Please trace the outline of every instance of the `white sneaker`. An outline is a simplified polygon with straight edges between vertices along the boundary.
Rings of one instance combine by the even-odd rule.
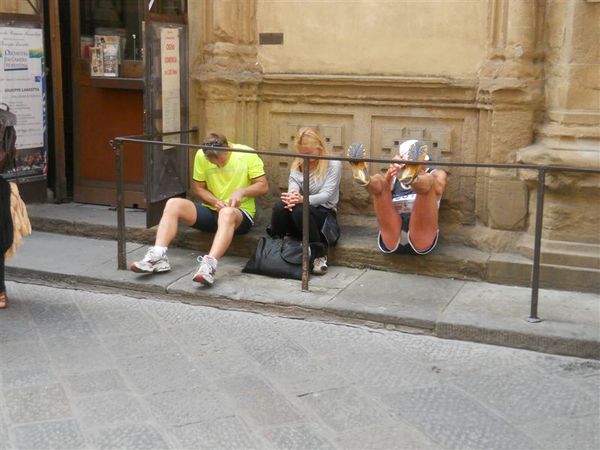
[[[200,264],[199,268],[193,278],[193,281],[201,283],[206,286],[211,286],[214,282],[214,275],[216,271],[217,261],[214,257],[207,255],[204,256],[200,256],[196,259]]]
[[[171,267],[166,254],[162,254],[155,249],[155,247],[150,247],[142,260],[131,263],[129,267],[130,270],[137,273],[153,273],[170,271]]]
[[[314,259],[312,273],[318,275],[322,275],[326,273],[328,268],[327,263],[327,258],[328,257],[324,256],[323,257],[319,257]]]

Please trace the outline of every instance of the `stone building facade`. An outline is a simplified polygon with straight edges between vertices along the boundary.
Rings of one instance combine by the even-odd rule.
[[[532,0],[346,1],[206,0],[190,5],[192,120],[202,131],[218,129],[234,139],[264,150],[291,151],[294,134],[299,126],[315,125],[330,143],[332,154],[343,155],[351,142],[364,142],[373,158],[389,158],[400,140],[417,137],[429,143],[435,161],[549,164],[600,168],[600,3],[596,0]],[[495,169],[453,168],[442,208],[442,237],[489,251],[531,253],[537,179],[534,171]],[[599,270],[600,240],[600,176],[567,173],[547,176],[543,239],[545,263]],[[372,214],[365,192],[353,185],[348,168],[342,183],[342,221],[361,220]],[[287,185],[288,159],[265,157],[274,194]]]
[[[302,125],[316,126],[329,142],[332,154],[343,156],[349,143],[364,142],[372,158],[388,159],[403,139],[418,138],[429,142],[434,161],[547,164],[600,169],[600,0],[188,0],[190,83],[190,123],[201,131],[220,130],[232,139],[265,150],[291,152],[295,131]],[[452,168],[441,210],[441,239],[495,254],[531,256],[536,198],[536,172],[523,170]],[[542,251],[544,264],[560,267],[557,275],[597,280],[591,285],[600,287],[600,176],[566,173],[547,174]],[[373,225],[372,209],[365,191],[353,184],[348,167],[344,168],[340,223]],[[290,158],[264,157],[272,186],[271,198],[262,202],[266,207],[286,184]],[[0,0],[1,11],[31,14],[29,3],[21,0]]]

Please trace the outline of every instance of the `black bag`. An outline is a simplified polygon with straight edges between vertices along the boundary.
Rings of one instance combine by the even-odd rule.
[[[302,279],[302,242],[296,240],[276,238],[266,236],[259,239],[256,249],[241,272],[264,275],[277,278]],[[312,265],[313,256],[309,244],[309,261]]]
[[[340,228],[337,222],[337,217],[335,212],[331,211],[327,215],[322,227],[320,231],[325,240],[329,246],[335,246],[340,238]]]
[[[0,108],[0,173],[7,171],[10,167],[15,168],[16,146],[15,148],[16,138],[16,132],[14,127],[17,121],[14,113],[10,112],[8,105],[4,103],[0,103],[0,105],[4,105],[6,109]]]

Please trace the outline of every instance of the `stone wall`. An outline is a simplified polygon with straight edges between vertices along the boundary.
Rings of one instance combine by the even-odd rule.
[[[202,132],[218,128],[233,139],[262,149],[291,152],[294,133],[302,125],[316,126],[326,138],[333,154],[343,155],[350,142],[365,142],[371,157],[389,158],[400,140],[414,137],[428,142],[437,161],[547,164],[555,162],[600,165],[599,135],[600,101],[598,55],[600,3],[588,0],[471,0],[447,2],[324,1],[320,2],[252,0],[238,1],[206,0],[190,6],[192,98],[192,121]],[[491,250],[515,250],[518,242],[530,240],[535,206],[536,174],[520,170],[453,168],[442,207],[444,237]],[[548,177],[547,213],[543,238],[599,243],[596,215],[599,207],[591,203],[588,195],[598,196],[597,176],[555,175]],[[346,216],[360,218],[373,214],[366,193],[353,184],[347,167],[342,184],[341,210]],[[286,185],[290,159],[265,157],[274,197]],[[576,218],[576,233],[567,231]],[[570,196],[560,188],[569,185]]]
[[[600,169],[600,45],[600,1],[576,0],[571,1],[553,0],[546,2],[546,16],[544,46],[545,95],[543,117],[535,124],[535,144],[518,150],[518,161],[526,163],[556,165]],[[550,173],[547,177],[544,222],[544,237],[548,246],[560,244],[564,262],[568,263],[581,253],[581,243],[597,257],[585,267],[600,268],[600,191],[600,175],[573,173]],[[532,173],[524,172],[521,177],[530,185],[533,200],[536,188]]]

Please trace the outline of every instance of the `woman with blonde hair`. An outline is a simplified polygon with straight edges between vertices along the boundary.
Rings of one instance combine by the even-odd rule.
[[[304,170],[308,170],[310,175],[309,182],[309,203],[310,211],[309,242],[322,244],[314,247],[314,257],[312,273],[317,274],[324,274],[327,270],[327,252],[329,245],[334,245],[339,235],[339,229],[337,225],[336,215],[339,198],[339,188],[342,172],[342,166],[341,161],[313,159],[309,159],[308,168],[304,167],[304,156],[328,156],[328,151],[324,140],[315,130],[306,127],[300,129],[295,140],[295,150],[301,157],[295,158],[291,165],[288,186],[288,191],[283,193],[273,208],[270,231],[271,236],[283,237],[287,235],[301,239],[302,233],[303,202],[304,198],[303,185],[303,176]]]

